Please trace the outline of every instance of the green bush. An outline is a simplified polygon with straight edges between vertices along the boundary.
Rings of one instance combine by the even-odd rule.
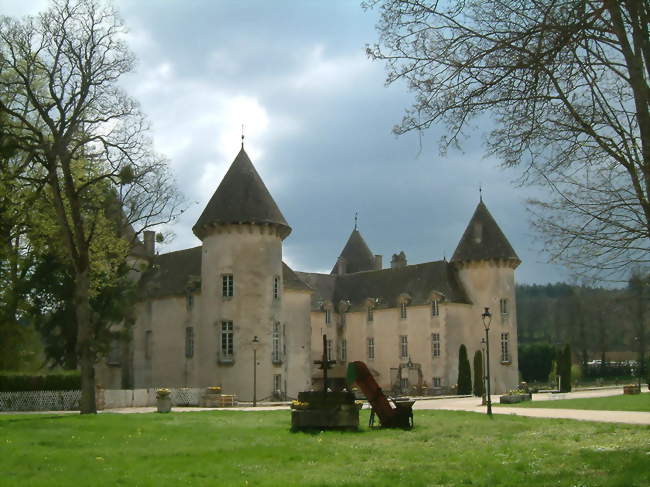
[[[572,388],[571,377],[572,373],[571,369],[572,363],[572,356],[570,344],[566,344],[563,350],[559,352],[558,369],[558,374],[561,378],[561,392],[571,392]]]
[[[484,393],[483,362],[483,358],[481,350],[476,350],[474,357],[474,386],[473,391],[475,396],[482,397]]]
[[[467,350],[464,344],[462,344],[459,349],[458,384],[457,394],[462,395],[467,395],[472,394],[472,388],[471,369],[467,354]]]
[[[555,357],[555,350],[553,345],[544,343],[535,343],[533,344],[523,344],[519,346],[519,352],[518,357],[519,368],[523,381],[530,382],[545,382],[551,372],[552,363]]]
[[[46,374],[26,374],[7,372],[0,372],[0,391],[12,391],[67,390],[76,390],[80,389],[81,380],[79,371],[69,371],[65,372]]]

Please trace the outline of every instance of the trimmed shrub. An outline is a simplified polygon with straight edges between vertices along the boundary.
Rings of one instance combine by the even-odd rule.
[[[42,391],[47,390],[51,391],[70,390],[77,390],[81,388],[80,372],[76,371],[65,372],[49,374],[26,374],[6,372],[0,374],[0,391],[16,392],[17,391]]]
[[[484,393],[483,362],[483,353],[478,349],[475,353],[473,361],[474,365],[474,382],[473,391],[475,396],[482,397]]]
[[[519,370],[524,381],[529,382],[542,382],[546,381],[551,371],[553,361],[555,357],[555,350],[552,344],[538,343],[536,344],[527,344],[519,346]]]
[[[572,389],[571,376],[572,356],[570,344],[566,344],[563,350],[559,352],[558,369],[558,374],[561,378],[561,382],[560,387],[561,392],[570,392]]]
[[[464,344],[462,344],[459,349],[459,356],[458,379],[458,387],[457,394],[462,395],[467,395],[472,394],[472,390],[471,369],[467,354],[467,350]]]

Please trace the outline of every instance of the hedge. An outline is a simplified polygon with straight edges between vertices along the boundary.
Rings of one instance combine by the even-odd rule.
[[[0,391],[6,392],[25,391],[33,391],[48,390],[52,391],[71,390],[77,390],[81,388],[80,372],[76,371],[69,371],[67,372],[44,374],[28,374],[5,372],[0,372]]]

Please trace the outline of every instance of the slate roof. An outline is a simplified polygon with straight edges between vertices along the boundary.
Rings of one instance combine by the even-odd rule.
[[[195,235],[201,239],[207,227],[217,224],[240,223],[273,224],[281,226],[282,239],[290,233],[291,229],[245,151],[242,147],[220,184],[192,229]]]
[[[515,261],[517,265],[521,262],[519,258],[494,219],[481,199],[452,257],[451,262],[475,261],[497,259],[502,259]]]
[[[405,292],[411,297],[410,305],[422,305],[430,302],[432,292],[439,292],[447,302],[464,303],[471,303],[458,278],[457,272],[453,265],[445,261],[437,261],[420,264],[410,265],[404,267],[354,273],[335,276],[331,275],[297,272],[298,276],[316,291],[312,297],[312,310],[318,310],[322,301],[329,301],[336,305],[340,300],[350,300],[352,312],[366,309],[366,299],[379,299],[376,308],[391,308],[399,306],[400,296]]]
[[[144,298],[156,298],[172,296],[183,296],[190,290],[195,291],[200,290],[201,268],[201,258],[202,246],[158,255],[154,257],[152,267],[144,275],[140,283],[140,295]],[[283,285],[285,290],[294,290],[311,291],[310,287],[305,284],[284,261],[282,265],[283,275]]]
[[[375,259],[373,254],[364,240],[359,231],[355,228],[350,235],[339,257],[345,259],[346,267],[346,273],[353,273],[363,271],[375,270]],[[335,264],[332,270],[331,274],[337,274],[337,264]]]

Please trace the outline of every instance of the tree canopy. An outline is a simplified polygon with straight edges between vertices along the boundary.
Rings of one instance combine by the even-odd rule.
[[[367,49],[369,57],[387,62],[387,84],[405,80],[416,99],[400,124],[395,127],[396,133],[427,129],[433,124],[444,123],[449,131],[442,141],[442,148],[459,143],[465,135],[477,130],[476,123],[490,116],[492,129],[485,135],[488,152],[499,157],[506,166],[524,165],[522,181],[552,190],[549,199],[533,201],[534,223],[546,236],[550,259],[571,264],[578,271],[609,278],[628,274],[630,263],[648,262],[650,254],[650,36],[648,32],[650,9],[649,0],[452,0],[448,1],[402,0],[373,0],[365,5],[380,8],[379,43]]]

